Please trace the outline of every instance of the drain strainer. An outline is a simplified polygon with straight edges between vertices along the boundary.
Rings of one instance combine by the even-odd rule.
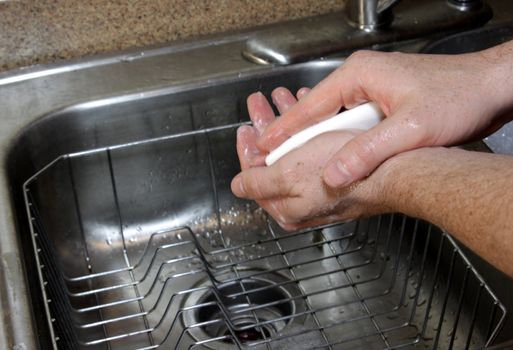
[[[234,336],[240,344],[249,344],[253,342],[268,340],[281,333],[293,324],[302,324],[304,319],[303,312],[305,308],[301,293],[296,284],[281,275],[268,273],[266,274],[258,273],[258,277],[244,278],[237,278],[233,272],[222,275],[222,280],[229,281],[205,290],[202,294],[197,293],[188,298],[185,304],[186,307],[202,305],[193,312],[184,314],[184,324],[196,341],[201,342],[214,349],[225,349],[235,347]],[[244,275],[252,274],[259,271],[249,271],[245,270]],[[202,286],[211,285],[209,280],[204,280]],[[221,339],[217,341],[209,341],[213,339]]]

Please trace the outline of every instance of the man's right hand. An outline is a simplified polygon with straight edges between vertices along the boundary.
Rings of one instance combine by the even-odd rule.
[[[342,187],[365,177],[387,159],[402,152],[425,146],[453,145],[491,132],[501,126],[512,105],[513,91],[508,82],[513,74],[512,44],[506,44],[483,52],[456,56],[385,53],[362,51],[353,54],[342,66],[321,82],[296,104],[269,126],[257,142],[258,148],[265,152],[271,151],[292,135],[305,128],[337,113],[342,107],[350,108],[367,101],[373,101],[379,104],[386,116],[385,120],[370,130],[359,135],[345,145],[338,153],[333,156],[324,169],[324,180],[330,187]]]

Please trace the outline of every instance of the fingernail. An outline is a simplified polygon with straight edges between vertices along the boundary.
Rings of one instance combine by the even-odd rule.
[[[281,98],[287,95],[288,94],[288,90],[284,88],[280,87],[278,88],[277,88],[273,91],[272,96],[273,97]]]
[[[259,90],[256,94],[256,95],[258,98],[258,102],[259,104],[263,104],[267,103],[267,99],[264,94],[260,91]]]
[[[347,168],[339,159],[337,161],[328,166],[325,171],[324,175],[324,179],[327,184],[332,187],[341,187],[347,185],[352,182],[352,177]]]

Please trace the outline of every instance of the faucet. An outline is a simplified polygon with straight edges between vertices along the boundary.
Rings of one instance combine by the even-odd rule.
[[[493,16],[490,7],[482,0],[346,0],[345,12],[331,13],[301,20],[274,25],[248,38],[241,53],[249,61],[260,64],[290,64],[335,54],[343,55],[358,49],[422,37],[443,32],[448,33],[477,27],[486,23]],[[398,13],[394,19],[393,11]],[[347,20],[340,20],[343,16]]]
[[[392,6],[398,2],[398,0],[347,0],[346,5],[346,13],[349,24],[357,28],[368,32],[387,25],[390,24],[393,18],[392,11],[391,12]]]
[[[400,1],[398,0],[346,0],[346,14],[348,22],[352,26],[370,33],[375,30],[389,25],[393,20],[392,7]],[[449,5],[462,11],[469,10],[477,6],[481,5],[481,0],[448,0]]]

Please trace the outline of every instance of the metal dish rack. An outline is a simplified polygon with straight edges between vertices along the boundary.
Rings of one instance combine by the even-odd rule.
[[[236,124],[61,156],[24,183],[24,192],[47,317],[54,348],[65,349],[381,349],[417,347],[435,349],[477,349],[490,344],[503,324],[506,310],[448,234],[430,224],[398,214],[386,215],[293,233],[285,233],[254,204],[236,199],[230,194],[229,183],[238,168],[234,150]]]

